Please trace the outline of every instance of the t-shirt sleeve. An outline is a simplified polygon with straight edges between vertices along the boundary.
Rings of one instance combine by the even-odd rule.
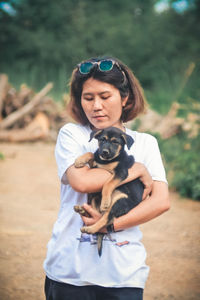
[[[162,159],[160,151],[157,140],[156,138],[150,135],[146,135],[145,147],[145,151],[146,153],[144,163],[147,169],[151,175],[153,180],[166,182],[167,184],[166,174]]]
[[[83,154],[83,147],[81,144],[81,134],[80,130],[78,130],[74,124],[67,124],[61,128],[59,132],[55,149],[55,156],[57,164],[58,170],[58,175],[63,184],[68,184],[68,182],[67,178],[65,174],[66,170],[72,165],[77,157]]]

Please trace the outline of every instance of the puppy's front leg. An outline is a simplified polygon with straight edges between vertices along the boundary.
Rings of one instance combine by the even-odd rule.
[[[119,184],[121,181],[122,180],[116,177],[112,177],[108,182],[104,184],[102,191],[102,197],[101,201],[100,212],[104,212],[108,210],[108,209],[111,205],[111,198],[112,194],[115,189]]]
[[[108,219],[109,211],[108,211],[93,225],[89,226],[85,226],[81,228],[81,232],[83,233],[94,234],[100,231],[100,229],[104,227],[107,223]]]
[[[77,205],[75,206],[74,207],[74,211],[78,213],[82,216],[91,217],[87,211],[85,210],[83,206]]]
[[[78,157],[75,161],[74,166],[77,168],[81,168],[87,164],[88,162],[91,168],[93,166],[94,158],[94,154],[92,152],[88,152]]]

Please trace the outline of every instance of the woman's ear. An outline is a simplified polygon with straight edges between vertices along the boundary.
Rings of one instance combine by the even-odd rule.
[[[125,96],[127,97],[122,98],[122,107],[125,107],[126,104],[129,96]]]

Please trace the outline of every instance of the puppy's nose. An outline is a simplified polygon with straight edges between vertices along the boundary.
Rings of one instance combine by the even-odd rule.
[[[109,150],[108,149],[104,149],[102,153],[104,156],[110,155],[109,154]]]

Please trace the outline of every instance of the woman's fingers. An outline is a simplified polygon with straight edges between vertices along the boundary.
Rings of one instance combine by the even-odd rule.
[[[143,181],[144,186],[144,190],[142,200],[144,200],[147,196],[151,194],[153,186],[153,181],[151,177],[147,182],[146,179],[144,183]]]
[[[91,217],[98,217],[100,214],[98,211],[93,208],[91,207],[93,206],[86,204],[88,203],[84,203],[83,206],[85,210],[89,213]]]
[[[95,224],[101,217],[101,214],[97,211],[94,209],[89,205],[85,203],[84,202],[84,206],[83,204],[84,209],[88,212],[91,217],[89,217],[81,216],[83,221],[87,227],[88,226]]]
[[[147,189],[145,186],[142,199],[143,200],[147,198],[147,196],[149,196],[152,190],[152,188],[148,187]]]
[[[82,216],[81,217],[85,225],[88,226],[93,225],[95,223],[93,218],[90,218]]]
[[[144,186],[143,199],[142,197],[143,201],[151,192],[153,187],[153,181],[151,176],[145,167],[143,169],[142,175],[140,176],[140,180],[141,180]]]

